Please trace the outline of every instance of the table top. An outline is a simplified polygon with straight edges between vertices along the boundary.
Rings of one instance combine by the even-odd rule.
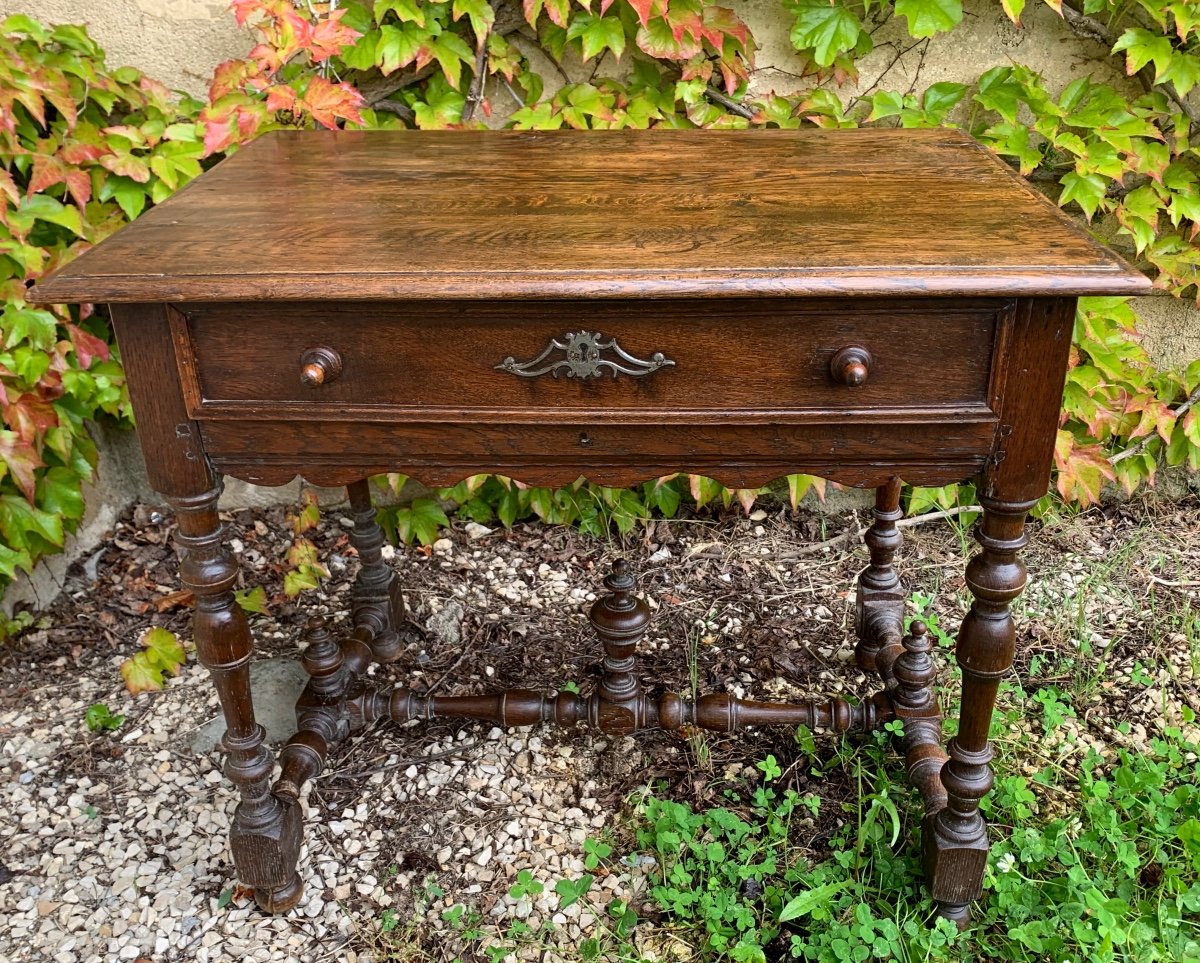
[[[119,301],[754,296],[1070,295],[1147,293],[1151,282],[1090,236],[971,137],[954,129],[799,130],[795,131],[294,131],[269,133],[238,151],[160,205],[40,283],[31,297],[46,302]]]

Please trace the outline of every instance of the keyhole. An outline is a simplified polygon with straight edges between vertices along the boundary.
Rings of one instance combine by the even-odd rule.
[[[590,446],[591,442],[590,437],[587,432],[581,432],[579,436],[579,445],[585,447]]]

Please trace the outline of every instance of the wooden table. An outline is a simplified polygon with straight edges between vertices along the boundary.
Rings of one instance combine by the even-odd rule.
[[[300,790],[347,731],[378,720],[457,715],[519,725],[548,720],[617,732],[691,725],[724,730],[768,722],[867,730],[899,717],[909,772],[926,803],[923,843],[928,881],[941,914],[963,924],[980,893],[988,843],[979,803],[992,784],[988,730],[999,681],[1011,668],[1016,637],[1009,607],[1024,585],[1025,515],[1047,488],[1077,296],[1144,293],[1150,285],[963,133],[945,129],[758,132],[286,132],[264,136],[35,288],[39,301],[110,303],[152,485],[176,508],[183,584],[195,592],[194,641],[224,706],[226,772],[241,794],[230,839],[238,874],[266,911],[283,912],[299,902]],[[427,698],[404,687],[381,691],[365,683],[365,667],[400,656],[401,587],[384,562],[366,477],[391,470],[436,486],[492,471],[538,486],[564,486],[580,476],[618,487],[679,471],[709,474],[729,486],[759,486],[786,473],[807,472],[878,491],[857,598],[857,661],[884,685],[859,703],[758,704],[715,693],[690,704],[673,693],[654,699],[636,674],[635,648],[650,619],[628,565],[618,562],[590,616],[604,647],[603,681],[588,695],[513,690],[488,696]],[[222,474],[276,486],[300,474],[317,485],[348,485],[360,564],[347,628],[310,624],[303,661],[312,678],[297,707],[301,730],[281,751],[282,778],[270,784],[275,759],[254,716],[249,678],[252,635],[231,590],[238,569],[225,548],[217,506]],[[900,484],[943,485],[975,477],[984,510],[966,580],[975,600],[957,639],[963,686],[958,733],[943,752],[930,642],[919,622],[904,630],[904,591],[896,570]]]

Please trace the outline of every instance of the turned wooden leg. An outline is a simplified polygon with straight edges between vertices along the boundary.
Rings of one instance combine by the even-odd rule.
[[[181,580],[196,596],[193,632],[199,660],[208,668],[221,702],[227,729],[222,743],[227,753],[225,773],[241,792],[231,831],[231,847],[239,880],[254,889],[255,900],[267,912],[283,912],[295,906],[302,896],[302,885],[296,869],[301,845],[300,808],[271,794],[269,781],[274,763],[273,754],[264,743],[265,731],[255,721],[249,675],[252,640],[244,613],[235,601],[232,589],[238,570],[223,544],[223,527],[216,508],[221,489],[219,485],[197,496],[172,496],[169,500],[178,515],[177,540],[181,550]]]
[[[360,565],[352,596],[352,614],[355,627],[366,631],[375,660],[381,663],[393,662],[400,657],[402,646],[397,628],[404,617],[404,601],[395,572],[383,561],[381,549],[384,543],[384,534],[376,519],[367,479],[363,479],[346,486],[355,523],[349,538],[359,555]]]
[[[870,554],[870,565],[859,575],[856,611],[856,630],[859,641],[855,651],[857,664],[865,671],[881,670],[878,659],[880,651],[891,645],[898,645],[902,632],[904,608],[904,590],[893,561],[902,543],[902,536],[896,524],[903,514],[900,505],[901,480],[893,477],[884,485],[877,488],[873,522],[864,538]]]
[[[993,784],[989,730],[1000,679],[1011,670],[1015,647],[1015,632],[1009,606],[1025,586],[1026,570],[1017,553],[1028,543],[1024,530],[1026,514],[1035,502],[1008,503],[983,496],[984,515],[975,533],[982,550],[967,565],[966,582],[975,600],[959,631],[956,655],[963,676],[959,730],[948,746],[949,761],[940,770],[948,805],[926,820],[923,846],[927,877],[940,914],[963,927],[969,920],[969,904],[980,897],[988,849],[987,830],[978,806]]]

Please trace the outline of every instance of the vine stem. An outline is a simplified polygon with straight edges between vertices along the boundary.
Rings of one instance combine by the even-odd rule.
[[[1113,465],[1140,453],[1152,440],[1159,436],[1155,433],[1151,433],[1138,443],[1114,455],[1109,461]],[[1200,386],[1174,411],[1176,421],[1187,413],[1200,399]]]
[[[487,45],[491,34],[489,30],[477,39],[477,47],[472,78],[460,120],[464,123],[470,122],[476,108],[483,98],[488,54]]]
[[[911,528],[934,521],[951,518],[970,513],[981,513],[984,509],[979,505],[966,505],[899,519],[894,523],[897,528]],[[857,526],[852,530],[818,543],[804,546],[797,550],[781,557],[790,558],[806,555],[832,548],[843,543],[860,539],[867,532],[867,526]]]
[[[756,116],[753,110],[727,96],[712,86],[708,86],[705,91],[706,98],[734,113],[746,119],[752,119]]]

